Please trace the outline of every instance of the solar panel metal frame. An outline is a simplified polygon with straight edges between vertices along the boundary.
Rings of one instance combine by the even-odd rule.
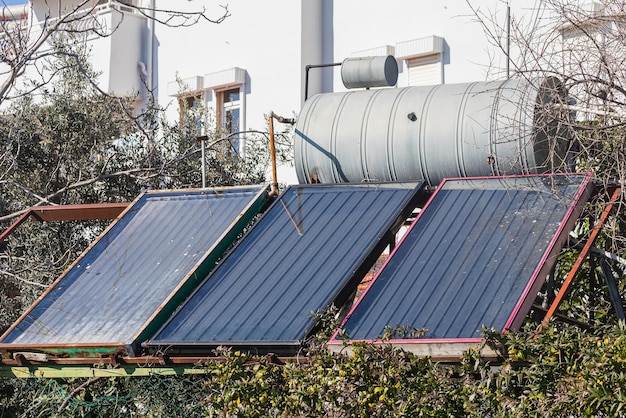
[[[393,263],[395,254],[400,251],[403,243],[410,234],[410,230],[419,226],[432,203],[438,198],[438,193],[446,187],[450,182],[457,181],[506,180],[513,179],[536,178],[553,179],[557,176],[578,176],[582,178],[579,189],[569,205],[565,214],[544,253],[539,264],[535,268],[507,321],[503,329],[499,330],[503,332],[519,329],[531,307],[535,297],[556,260],[558,253],[567,239],[568,234],[582,211],[583,206],[590,196],[592,187],[591,180],[593,175],[589,173],[575,173],[571,174],[514,176],[462,178],[445,179],[437,189],[386,261],[346,316],[327,344],[332,351],[339,352],[349,352],[351,342],[366,342],[376,344],[389,344],[394,346],[419,355],[430,356],[441,360],[458,359],[464,351],[470,348],[475,348],[484,341],[479,337],[453,338],[393,338],[382,340],[378,336],[374,339],[352,339],[348,336],[343,336],[344,329],[369,292],[381,277],[386,274],[385,269],[389,263]],[[481,347],[482,353],[488,356],[497,357],[496,353],[488,347]],[[412,324],[419,326],[427,326],[427,324]]]
[[[266,223],[272,222],[273,211],[283,211],[282,198],[294,190],[311,190],[361,188],[401,188],[407,191],[406,195],[384,222],[384,226],[375,234],[376,238],[366,243],[366,247],[358,259],[352,264],[351,271],[342,273],[344,275],[337,278],[334,293],[317,309],[322,310],[333,304],[340,307],[353,294],[361,279],[369,270],[385,247],[394,239],[394,233],[412,212],[420,199],[425,199],[422,192],[427,183],[422,182],[400,182],[341,184],[322,184],[290,186],[281,195],[228,254],[224,258],[220,263],[205,279],[175,314],[153,337],[142,344],[156,354],[179,355],[211,355],[216,347],[223,346],[252,351],[257,353],[268,352],[284,355],[296,354],[318,323],[311,316],[312,312],[306,312],[306,326],[303,332],[286,340],[244,340],[218,339],[207,341],[191,341],[179,339],[163,339],[159,337],[172,321],[177,321],[176,316],[182,314],[187,306],[203,289],[205,285],[218,277],[231,263],[235,265],[238,256],[238,250],[244,251],[243,246],[248,245],[248,240],[257,240],[261,233],[256,233],[265,227]],[[276,256],[278,260],[266,259],[258,261],[270,265],[284,257]],[[200,306],[213,306],[206,299]],[[209,317],[207,313],[203,312],[202,318]],[[250,282],[259,278],[256,276],[250,278]],[[273,232],[267,229],[266,233]]]
[[[133,356],[139,355],[139,344],[157,330],[177,307],[193,290],[199,282],[213,267],[218,260],[233,243],[253,217],[257,215],[267,203],[269,189],[267,185],[261,186],[244,186],[223,188],[147,191],[136,198],[64,272],[28,309],[0,338],[0,352],[9,355],[16,352],[43,352],[48,354],[75,357],[98,357],[115,353]],[[219,237],[207,248],[203,248],[199,258],[190,271],[181,272],[180,278],[154,312],[150,312],[143,324],[133,332],[133,336],[128,341],[57,343],[8,343],[2,342],[13,333],[18,331],[20,326],[29,316],[58,286],[62,285],[65,277],[75,268],[80,268],[81,261],[97,246],[104,245],[103,250],[97,254],[102,254],[116,239],[106,243],[105,240],[109,234],[118,234],[118,224],[122,231],[133,218],[123,225],[125,216],[133,211],[140,212],[142,203],[148,198],[173,196],[198,198],[209,195],[215,200],[229,195],[245,193],[249,195],[238,207],[243,207],[242,211],[231,216],[229,224],[220,225],[221,229],[215,234]]]

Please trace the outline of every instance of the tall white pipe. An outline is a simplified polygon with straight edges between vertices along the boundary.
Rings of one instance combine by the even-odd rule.
[[[152,92],[155,84],[154,81],[154,57],[155,35],[155,0],[150,0],[150,8],[149,31],[150,35],[148,55],[148,69],[149,73],[148,80],[148,89]]]

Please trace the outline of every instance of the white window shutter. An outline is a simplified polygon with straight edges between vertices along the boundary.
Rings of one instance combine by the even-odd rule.
[[[441,60],[442,54],[434,54],[430,55],[413,58],[406,61],[408,70],[408,85],[411,86],[438,85],[443,83],[443,75],[442,62]]]

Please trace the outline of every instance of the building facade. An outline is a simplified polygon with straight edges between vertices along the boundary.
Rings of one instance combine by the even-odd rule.
[[[99,82],[103,90],[118,95],[138,93],[137,107],[145,103],[148,89],[155,93],[160,105],[166,107],[172,119],[177,118],[180,107],[202,104],[214,111],[217,125],[232,133],[266,129],[266,115],[272,112],[287,117],[296,116],[307,94],[345,90],[337,67],[311,68],[307,73],[306,66],[339,63],[351,56],[394,55],[399,67],[398,87],[501,79],[507,77],[509,58],[520,51],[504,49],[507,23],[513,21],[531,34],[545,30],[545,21],[553,21],[540,0],[532,2],[520,0],[479,2],[394,0],[389,2],[369,0],[269,0],[262,2],[231,0],[226,9],[213,0],[92,0],[90,16],[72,23],[83,28],[92,25],[104,32],[87,36],[94,68],[102,73]],[[53,3],[42,0],[32,0],[27,9],[35,30],[44,30],[78,4],[78,0],[63,0]],[[244,148],[246,137],[243,133],[237,146]],[[222,23],[211,22],[200,17],[201,13]],[[170,11],[189,13],[185,17]]]

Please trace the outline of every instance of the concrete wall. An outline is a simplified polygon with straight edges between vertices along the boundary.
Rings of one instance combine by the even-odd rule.
[[[103,72],[102,85],[105,90],[121,94],[141,88],[141,71],[153,72],[155,90],[161,105],[176,102],[166,87],[179,77],[183,79],[201,76],[235,67],[247,70],[246,102],[247,129],[263,129],[265,123],[262,115],[271,111],[288,116],[300,109],[304,95],[304,69],[307,64],[324,64],[343,61],[347,57],[412,40],[433,36],[444,39],[442,63],[444,83],[452,83],[503,78],[506,59],[504,53],[491,45],[468,5],[454,0],[431,2],[411,0],[393,0],[386,2],[375,0],[268,0],[262,2],[244,0],[231,0],[228,4],[229,17],[219,24],[202,21],[190,27],[170,27],[156,23],[152,36],[150,21],[135,14],[104,13],[103,18],[111,28],[116,27],[118,33],[108,40],[91,37],[94,67]],[[159,10],[204,11],[217,20],[224,12],[218,3],[211,0],[134,0],[147,8],[154,2]],[[309,94],[344,90],[337,68],[310,71]],[[67,9],[77,0],[62,0],[50,8],[45,0],[33,0],[33,14],[38,21]],[[505,26],[505,5],[497,0],[480,3],[480,9]],[[527,0],[510,1],[514,16],[531,21],[536,18],[536,7],[529,6]],[[400,60],[399,86],[408,85],[406,62]],[[212,105],[214,98],[208,91],[207,104]],[[154,67],[149,64],[151,45]],[[174,118],[177,106],[170,106]],[[157,18],[163,18],[165,14],[157,13]]]
[[[263,1],[231,0],[227,3],[229,16],[220,25],[202,20],[189,27],[180,26],[181,19],[172,21],[174,27],[152,22],[138,15],[113,13],[105,16],[112,28],[118,26],[118,32],[112,38],[92,39],[94,67],[103,72],[101,83],[104,90],[122,94],[141,89],[141,75],[152,78],[159,104],[168,108],[168,118],[177,119],[178,104],[171,87],[177,78],[203,80],[206,75],[237,67],[246,70],[244,107],[245,125],[241,129],[265,130],[266,122],[264,115],[271,111],[289,118],[301,108],[304,97],[305,66],[309,64],[325,64],[343,61],[346,57],[395,48],[408,41],[431,37],[442,40],[441,58],[442,80],[448,83],[503,79],[506,60],[505,53],[491,44],[467,3],[454,0],[423,1],[411,0],[270,0]],[[148,8],[153,4],[161,10],[202,11],[218,20],[225,11],[214,0],[133,0]],[[338,68],[314,69],[309,74],[309,97],[314,93],[344,90]],[[538,20],[537,5],[524,0],[510,0],[511,10],[516,19],[531,25]],[[506,4],[499,0],[473,2],[488,16],[505,26]],[[45,0],[33,0],[34,14],[41,21],[47,13]],[[206,106],[215,107],[216,98],[209,86],[198,86],[204,93]],[[407,63],[401,59],[398,86],[408,86]],[[77,0],[60,0],[51,14],[55,15]],[[156,18],[164,18],[165,14],[157,12]]]
[[[169,95],[167,85],[176,81],[177,75],[183,79],[210,74],[236,67],[246,69],[248,77],[245,102],[247,118],[247,129],[265,129],[264,115],[271,111],[288,117],[300,107],[301,74],[303,57],[314,53],[308,46],[302,47],[301,34],[301,3],[297,1],[271,0],[260,2],[252,2],[244,0],[233,0],[228,3],[229,17],[220,24],[205,22],[186,28],[172,28],[157,24],[155,33],[158,62],[157,86],[160,105],[172,104],[171,109],[176,110],[175,99]],[[205,6],[210,16],[219,17],[224,11],[213,2],[192,1],[189,5]],[[180,0],[164,0],[157,3],[160,8],[177,8]],[[206,104],[214,107],[215,96],[209,92]],[[314,3],[319,0],[314,0],[307,3]]]

